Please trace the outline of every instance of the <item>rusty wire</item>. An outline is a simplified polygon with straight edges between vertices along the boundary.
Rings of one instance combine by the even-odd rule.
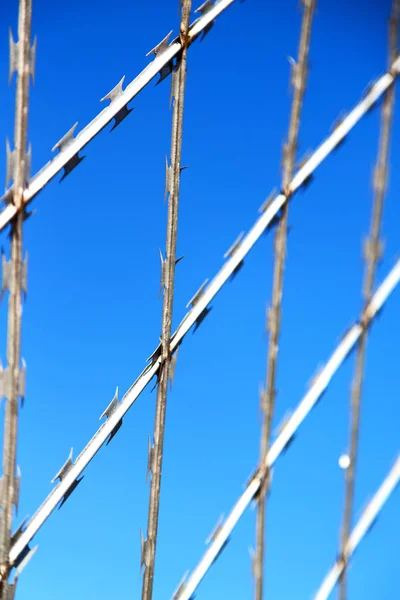
[[[271,429],[276,393],[275,387],[281,314],[281,305],[283,290],[283,278],[286,250],[288,222],[288,201],[283,206],[280,220],[277,228],[275,240],[275,259],[273,281],[272,306],[268,311],[267,318],[267,328],[269,332],[269,342],[268,347],[266,389],[261,394],[261,406],[263,414],[263,419],[261,437],[260,468],[265,470],[263,482],[258,497],[258,508],[256,522],[256,550],[253,560],[253,572],[255,580],[255,600],[263,600],[263,573],[265,546],[265,528],[266,496],[269,485],[269,473],[264,466],[270,442]],[[289,186],[293,175],[299,134],[301,112],[305,90],[308,67],[307,63],[309,51],[312,23],[315,5],[315,0],[303,0],[304,9],[298,54],[298,63],[292,62],[292,76],[291,81],[294,91],[287,144],[285,144],[283,154],[283,175],[282,190],[290,198]]]
[[[1,503],[2,511],[0,541],[0,559],[3,578],[0,591],[0,599],[5,600],[11,598],[15,590],[15,584],[8,583],[8,560],[11,541],[11,533],[13,517],[13,506],[18,507],[20,478],[16,471],[16,464],[19,398],[24,396],[25,367],[21,368],[21,340],[22,292],[26,292],[26,259],[23,263],[23,222],[27,215],[24,210],[23,194],[29,174],[30,153],[27,154],[29,79],[34,73],[34,59],[35,45],[30,46],[32,9],[31,0],[19,0],[18,40],[15,44],[10,31],[10,80],[14,71],[17,73],[14,141],[14,150],[11,152],[7,141],[7,180],[14,180],[13,194],[11,201],[17,212],[11,224],[11,240],[10,263],[2,255],[3,277],[2,292],[9,289],[7,340],[7,366],[1,373],[2,390],[1,394],[6,398],[3,451],[3,473],[1,485]]]
[[[384,98],[381,115],[381,129],[377,162],[374,172],[373,182],[374,196],[372,211],[370,238],[366,240],[365,249],[365,260],[366,264],[363,294],[366,306],[370,300],[374,283],[377,267],[382,254],[382,243],[380,239],[384,198],[387,182],[389,146],[394,103],[394,87],[390,87]],[[354,501],[355,481],[360,423],[361,400],[368,329],[365,328],[360,338],[357,352],[355,368],[351,389],[350,447],[349,452],[350,463],[345,472],[345,498],[342,523],[340,555],[343,565],[339,580],[339,600],[346,600],[346,589],[348,558],[346,550],[350,533]],[[389,65],[395,59],[397,52],[397,35],[400,1],[394,0],[389,28]]]
[[[180,38],[182,49],[172,76],[171,97],[174,101],[172,122],[171,145],[171,165],[167,163],[165,192],[168,197],[168,210],[166,252],[165,258],[161,257],[161,285],[164,289],[162,316],[161,355],[161,367],[159,372],[154,433],[154,446],[149,445],[149,458],[148,467],[152,474],[150,486],[150,494],[148,514],[147,539],[142,544],[141,567],[145,566],[142,590],[142,600],[151,600],[152,596],[155,564],[161,485],[162,463],[167,399],[168,381],[172,381],[178,351],[172,356],[170,345],[171,337],[176,257],[179,197],[180,185],[183,118],[188,40],[189,22],[192,0],[181,0]]]

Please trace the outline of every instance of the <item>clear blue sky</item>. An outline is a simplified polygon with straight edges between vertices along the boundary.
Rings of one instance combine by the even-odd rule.
[[[152,82],[133,103],[135,110],[113,134],[104,131],[85,149],[86,159],[60,186],[55,179],[34,202],[38,214],[26,224],[26,247],[29,251],[28,299],[23,312],[23,353],[28,366],[26,403],[21,416],[18,461],[23,473],[19,519],[33,513],[51,489],[50,481],[66,459],[72,445],[77,455],[98,427],[100,416],[118,386],[123,394],[139,373],[158,340],[161,315],[158,248],[165,246],[164,159],[170,144],[169,80],[156,88]],[[296,0],[278,2],[250,1],[230,7],[206,39],[190,48],[184,130],[183,162],[191,167],[183,173],[178,250],[186,258],[178,264],[174,324],[184,316],[185,304],[206,277],[212,277],[222,264],[223,254],[240,232],[249,228],[257,217],[257,209],[280,178],[281,145],[286,134],[290,104],[288,55],[296,55],[301,16]],[[272,235],[259,240],[239,276],[216,297],[212,312],[193,337],[190,333],[181,348],[173,391],[169,398],[155,591],[155,600],[168,600],[185,571],[194,568],[205,549],[204,542],[221,513],[229,511],[258,460],[260,427],[258,387],[265,374],[265,305],[271,294]],[[379,112],[374,110],[356,128],[342,148],[319,168],[313,185],[292,202],[279,366],[276,423],[299,402],[320,361],[325,361],[360,309],[362,276],[361,242],[370,227],[371,171],[376,158]],[[34,541],[40,547],[18,582],[19,600],[140,598],[140,528],[146,529],[148,489],[145,483],[148,435],[152,430],[156,394],[146,390],[125,418],[124,425],[110,445],[102,449],[87,470],[83,482],[60,511],[52,515]],[[172,29],[178,30],[177,0],[155,2],[116,0],[112,3],[34,0],[33,33],[38,36],[35,87],[31,90],[29,134],[33,173],[52,157],[50,149],[78,119],[80,129],[102,109],[99,101],[125,74],[127,83],[148,63],[144,55]],[[347,445],[350,383],[354,354],[339,372],[318,408],[307,419],[290,451],[277,463],[268,513],[266,598],[309,600],[336,557],[343,500],[343,474],[336,461]],[[386,69],[386,30],[391,1],[320,0],[313,26],[310,73],[301,128],[300,153],[313,148],[324,138],[340,111],[353,107],[367,83]],[[398,355],[400,290],[394,293],[371,332],[363,404],[356,516],[386,475],[398,451],[399,405]],[[390,600],[398,594],[398,559],[400,548],[399,491],[388,502],[376,526],[358,550],[350,571],[350,598]],[[248,511],[240,523],[230,543],[199,589],[199,600],[253,598],[249,550],[254,540],[254,512]],[[13,138],[14,85],[8,88],[8,26],[16,33],[17,0],[4,5],[0,22],[1,134]],[[385,256],[378,275],[380,281],[392,266],[400,247],[398,235],[400,175],[393,159],[384,217]],[[400,119],[395,117],[391,157],[400,155]],[[0,316],[4,357],[5,353],[6,304]],[[5,180],[5,160],[1,162],[0,180]]]

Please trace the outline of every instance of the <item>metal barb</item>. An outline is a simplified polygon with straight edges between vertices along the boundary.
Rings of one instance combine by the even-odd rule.
[[[73,454],[73,448],[71,448],[69,455],[66,461],[56,474],[51,481],[51,483],[56,483],[54,482],[58,479],[60,483],[63,480],[70,470],[73,464],[72,458]]]
[[[79,122],[76,122],[66,134],[53,146],[52,151],[58,150],[60,154],[66,150],[74,141],[74,133]],[[85,157],[85,156],[80,157],[77,152],[70,160],[65,163],[64,168],[64,172],[60,180],[60,183],[66,178]]]
[[[14,42],[13,36],[11,28],[9,28],[10,59],[9,68],[9,84],[15,71],[21,76],[24,75],[22,71],[25,67],[23,54],[24,50],[20,41]],[[35,69],[36,49],[37,39],[36,36],[31,47],[26,49],[28,56],[26,57],[29,67],[29,73],[32,79],[32,83],[34,81]]]
[[[221,515],[213,529],[209,536],[207,538],[205,543],[207,545],[211,542],[215,540],[221,530],[224,518],[224,515]]]
[[[54,153],[57,149],[60,153],[62,152],[73,142],[74,138],[74,134],[78,124],[78,122],[76,122],[64,136],[53,146],[52,151]]]
[[[154,451],[154,446],[151,441],[150,434],[148,437],[148,459],[146,477],[146,482],[147,484],[150,473],[152,473],[153,469]]]
[[[280,331],[281,309],[281,304],[283,292],[283,276],[286,252],[288,221],[288,201],[282,206],[282,212],[276,232],[275,243],[275,259],[273,281],[272,305],[267,314],[267,327],[269,334],[265,396],[262,401],[263,415],[260,450],[260,470],[265,463],[270,443],[272,422],[274,411],[277,362]],[[311,0],[304,8],[297,63],[293,58],[288,57],[292,67],[291,74],[291,84],[294,89],[294,93],[290,118],[288,140],[283,149],[283,170],[282,191],[289,200],[291,195],[290,183],[294,172],[302,105],[305,90],[307,73],[307,65],[315,0]],[[270,484],[269,469],[267,469],[266,476],[262,478],[259,491],[256,525],[256,551],[253,567],[255,575],[255,600],[263,600],[263,584],[265,541],[266,497]]]
[[[172,34],[172,29],[165,37],[164,39],[151,50],[145,55],[147,56],[151,56],[149,55],[154,54],[155,56],[156,57],[160,55],[164,52],[165,52],[169,45],[169,39]]]
[[[110,403],[99,417],[99,421],[105,417],[108,419],[115,411],[119,403],[118,396],[118,387],[117,385],[115,393]]]
[[[205,307],[201,314],[198,317],[195,322],[195,327],[194,325],[193,333],[195,333],[202,323],[209,313],[211,312],[212,308],[210,307]]]
[[[103,412],[100,417],[100,420],[105,417],[108,419],[114,414],[119,405],[118,394],[118,385],[117,387],[114,396],[110,403]],[[121,427],[123,423],[123,419],[121,417],[118,421],[114,427],[111,431],[109,436],[105,444],[108,445],[114,437]]]
[[[17,572],[18,577],[19,576],[36,551],[38,547],[38,545],[34,546],[36,547],[30,548],[28,544],[21,553],[20,555],[13,565]]]
[[[207,278],[200,287],[189,301],[186,306],[186,308],[189,308],[189,306],[194,307],[198,301],[202,296],[209,280]]]
[[[177,360],[178,356],[178,353],[179,347],[171,357],[169,362],[168,375],[168,379],[170,383],[170,388],[172,391],[172,386],[175,374]]]
[[[114,88],[100,100],[101,102],[106,100],[110,100],[110,105],[116,100],[123,94],[123,85],[125,78],[125,74],[122,78]],[[110,131],[112,131],[133,111],[133,107],[129,109],[125,104],[114,117],[114,123]]]
[[[153,54],[157,57],[161,56],[169,47],[169,39],[172,33],[172,29],[163,40],[149,52],[148,52],[146,56]],[[159,73],[160,77],[156,84],[157,85],[159,84],[172,73],[173,69],[173,59],[161,68]]]
[[[72,482],[68,489],[65,493],[60,503],[58,508],[61,509],[61,508],[65,503],[72,493],[83,479],[83,475],[82,477],[78,478]]]
[[[12,151],[8,139],[6,139],[6,158],[7,162],[6,173],[6,189],[11,181],[15,181],[15,172],[17,164],[17,154],[16,149]],[[24,159],[24,185],[28,182],[30,174],[31,164],[31,147],[30,145]]]
[[[204,15],[206,14],[210,11],[214,4],[214,0],[206,0],[203,4],[194,11],[196,13],[201,13],[199,14]],[[214,25],[215,21],[213,20],[205,27],[202,33],[202,38],[201,36],[200,41],[203,41],[206,35],[207,35]]]
[[[166,179],[165,183],[164,196],[164,203],[171,192],[173,183],[173,179],[172,166],[169,165],[167,155],[165,158]]]
[[[275,198],[277,194],[277,188],[274,188],[270,193],[264,202],[260,207],[258,211],[260,215],[261,214],[264,213],[271,205]]]
[[[181,596],[183,592],[186,587],[186,582],[189,572],[190,571],[186,571],[186,572],[173,593],[172,596],[171,600],[180,600]]]

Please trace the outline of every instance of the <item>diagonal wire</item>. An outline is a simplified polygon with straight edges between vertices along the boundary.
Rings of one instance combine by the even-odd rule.
[[[273,281],[272,306],[268,311],[267,326],[270,334],[268,347],[266,389],[262,394],[263,421],[261,434],[260,465],[264,464],[270,443],[271,427],[274,409],[276,391],[275,388],[281,316],[281,306],[283,291],[283,277],[285,261],[287,238],[288,212],[289,203],[287,201],[282,208],[282,212],[275,238],[275,259]],[[300,119],[308,69],[307,65],[315,0],[303,0],[304,9],[298,54],[298,63],[292,63],[292,83],[294,90],[287,144],[284,145],[283,162],[283,177],[282,188],[287,197],[290,198],[290,183],[294,170],[300,124]],[[263,600],[263,576],[265,545],[265,527],[267,492],[269,485],[269,474],[265,471],[265,476],[258,500],[258,507],[256,521],[256,551],[253,562],[253,569],[255,580],[255,600]]]
[[[196,590],[210,568],[218,558],[230,539],[230,535],[251,501],[256,498],[263,481],[263,471],[267,468],[271,470],[279,456],[286,451],[293,440],[298,428],[326,391],[333,377],[355,346],[365,328],[368,328],[374,319],[378,315],[389,296],[400,282],[400,260],[398,260],[374,294],[358,320],[345,334],[325,365],[311,383],[310,388],[301,401],[268,451],[263,470],[259,466],[250,479],[244,491],[223,523],[219,525],[218,530],[212,537],[212,541],[198,564],[188,578],[184,578],[171,600],[191,600]]]
[[[19,397],[24,395],[23,384],[24,372],[21,368],[21,338],[22,292],[26,290],[26,261],[23,265],[23,222],[26,215],[24,211],[23,194],[27,179],[29,156],[26,151],[27,146],[29,79],[33,72],[34,48],[30,48],[32,0],[19,0],[18,40],[15,44],[10,31],[10,80],[14,71],[17,71],[14,141],[15,147],[12,154],[7,143],[7,179],[13,179],[14,183],[11,202],[15,209],[15,216],[11,224],[11,256],[8,265],[3,254],[3,289],[7,284],[9,291],[7,345],[7,368],[2,371],[2,395],[6,397],[3,451],[3,473],[1,483],[1,505],[2,509],[0,539],[0,559],[3,573],[8,560],[11,543],[11,532],[13,516],[13,506],[18,507],[19,485],[19,477],[16,473],[16,464]],[[11,592],[6,576],[0,590],[1,600],[6,600]]]
[[[109,415],[104,411],[100,418],[107,415],[107,419],[99,428],[75,460],[70,465],[67,473],[52,490],[34,514],[19,532],[18,538],[13,540],[9,558],[11,564],[16,564],[28,550],[29,543],[61,501],[75,487],[83,471],[104,444],[128,411],[153,378],[158,374],[161,362],[159,345],[148,359],[150,363],[145,367]],[[210,282],[205,287],[204,283],[187,306],[192,305],[171,337],[171,351],[176,350],[193,326],[201,319],[210,303],[229,280],[257,241],[272,224],[275,217],[288,198],[281,192],[264,206],[260,216],[229,258]],[[293,177],[290,186],[291,197],[302,187],[313,172],[338,146],[355,126],[395,81],[400,71],[400,56],[391,66],[390,70],[380,77],[368,92],[319,146]]]
[[[168,381],[172,381],[177,353],[172,358],[171,347],[171,337],[175,274],[179,199],[181,168],[181,158],[184,100],[185,89],[189,23],[192,0],[181,0],[181,10],[180,36],[182,51],[177,60],[176,70],[173,74],[172,81],[171,98],[174,98],[171,141],[171,164],[167,169],[166,193],[169,193],[166,247],[166,256],[162,263],[161,284],[164,288],[162,317],[161,354],[161,364],[158,376],[158,384],[154,433],[154,445],[150,450],[152,476],[150,486],[150,494],[148,514],[147,538],[142,547],[141,565],[145,567],[142,590],[142,600],[151,600],[153,593],[153,584],[155,565],[160,500],[163,450],[167,399]]]
[[[79,155],[80,151],[114,119],[113,129],[132,111],[126,107],[159,73],[159,83],[170,74],[173,59],[179,55],[182,49],[179,35],[169,44],[168,40],[172,32],[147,55],[155,54],[155,59],[140,72],[135,79],[130,82],[123,91],[122,87],[124,78],[102,100],[109,100],[110,104],[104,109],[73,138],[77,124],[53,147],[53,151],[59,149],[58,154],[38,171],[30,180],[28,185],[24,192],[24,205],[28,204],[58,173],[64,169],[64,178],[82,159]],[[191,24],[188,37],[189,45],[199,38],[201,33],[206,34],[211,28],[216,18],[232,5],[235,0],[219,0],[214,3],[208,0],[198,9],[200,16]],[[0,204],[5,203],[6,207],[0,212],[0,231],[10,222],[15,214],[15,209],[12,204],[8,204],[12,194],[12,187],[0,199]]]
[[[376,521],[378,514],[389,497],[400,481],[400,455],[386,478],[372,499],[368,504],[357,523],[353,529],[347,541],[345,552],[347,559],[350,558],[363,538]],[[336,562],[324,580],[316,595],[314,596],[314,600],[327,600],[341,575],[345,566],[345,562],[341,556]]]
[[[384,197],[387,181],[389,145],[394,103],[394,87],[387,91],[383,104],[381,115],[381,131],[377,163],[374,173],[374,188],[375,196],[373,205],[370,237],[367,241],[365,249],[365,258],[366,262],[364,288],[365,303],[368,303],[370,299],[378,263],[381,257],[381,250],[382,244],[379,238],[381,227]],[[354,500],[356,468],[357,460],[362,388],[366,349],[368,333],[365,329],[358,343],[355,371],[351,389],[351,409],[349,465],[345,472],[345,498],[341,537],[341,554],[343,562],[343,569],[340,577],[339,600],[346,600],[347,557],[345,553],[350,532]],[[394,0],[392,16],[390,20],[389,37],[389,65],[394,60],[397,50],[397,35],[399,12],[399,0]]]

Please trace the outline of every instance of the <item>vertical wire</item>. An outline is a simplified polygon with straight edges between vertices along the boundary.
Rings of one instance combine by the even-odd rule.
[[[154,432],[154,445],[151,449],[151,468],[152,472],[148,516],[147,539],[143,548],[145,553],[141,560],[145,566],[142,590],[142,600],[151,600],[153,589],[161,486],[162,463],[166,412],[168,382],[170,378],[174,359],[171,355],[170,347],[174,290],[180,181],[184,98],[186,79],[186,70],[189,22],[191,7],[191,0],[181,0],[181,9],[180,36],[182,47],[181,55],[178,57],[176,70],[172,75],[172,82],[171,97],[174,97],[171,142],[171,164],[167,171],[167,189],[169,193],[166,250],[165,262],[162,260],[162,283],[164,290],[162,317],[161,356],[162,363],[159,375]]]
[[[370,237],[367,241],[365,248],[365,259],[366,263],[363,294],[366,305],[371,297],[377,266],[381,257],[382,247],[380,236],[384,198],[387,182],[389,145],[394,103],[394,85],[387,92],[384,98],[381,116],[381,128],[377,164],[374,171],[374,198],[372,212]],[[361,399],[368,329],[364,327],[357,350],[356,362],[351,391],[350,449],[349,453],[350,463],[345,473],[345,497],[341,537],[341,558],[343,562],[343,568],[339,581],[339,600],[346,600],[347,567],[348,559],[346,553],[347,544],[350,533],[354,500],[355,480],[360,422]],[[400,0],[394,0],[389,29],[389,65],[395,59],[396,55],[399,12]]]
[[[28,159],[27,152],[28,107],[29,91],[29,77],[33,74],[31,49],[30,45],[32,4],[30,0],[19,0],[18,39],[17,45],[11,40],[11,77],[13,70],[17,70],[14,142],[15,148],[12,154],[8,151],[8,171],[14,181],[12,201],[18,211],[11,224],[11,251],[10,264],[7,268],[3,258],[3,267],[8,269],[7,279],[9,290],[7,338],[7,367],[3,374],[3,393],[6,398],[3,455],[3,474],[1,484],[1,504],[2,508],[0,542],[0,561],[2,574],[7,574],[13,513],[13,505],[18,506],[19,479],[16,475],[16,454],[18,423],[18,403],[21,392],[21,338],[22,292],[25,287],[22,257],[23,247],[23,237],[22,232],[25,215],[23,208],[23,194],[26,184]],[[6,576],[1,587],[0,597],[4,600],[8,597],[8,585]]]
[[[266,496],[269,485],[269,472],[265,468],[265,458],[270,444],[271,426],[274,408],[276,391],[275,386],[279,336],[280,332],[281,306],[283,287],[283,278],[286,250],[288,215],[288,203],[284,204],[275,239],[275,259],[273,281],[272,308],[268,311],[267,326],[270,334],[268,348],[266,390],[262,394],[263,419],[261,437],[260,462],[260,469],[264,470],[264,475],[258,498],[258,508],[256,522],[256,550],[254,558],[253,569],[255,580],[255,600],[263,600],[263,572],[265,548],[265,530]],[[289,186],[293,173],[298,141],[298,137],[302,104],[306,85],[307,65],[315,0],[303,0],[304,8],[298,55],[298,63],[292,65],[292,83],[294,91],[287,144],[284,146],[283,161],[283,192],[289,196]]]

